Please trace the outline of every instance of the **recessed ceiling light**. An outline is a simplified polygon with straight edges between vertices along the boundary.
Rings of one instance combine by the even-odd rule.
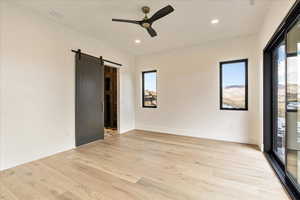
[[[211,24],[218,24],[219,22],[219,20],[217,19],[213,19],[212,21],[211,19]]]
[[[137,39],[135,41],[136,44],[140,44],[141,42],[141,40]]]

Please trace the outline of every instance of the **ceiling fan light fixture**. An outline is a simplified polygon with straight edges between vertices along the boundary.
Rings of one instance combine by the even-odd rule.
[[[148,28],[152,25],[149,23],[145,23],[147,22],[143,23],[142,22],[142,26],[145,28]]]

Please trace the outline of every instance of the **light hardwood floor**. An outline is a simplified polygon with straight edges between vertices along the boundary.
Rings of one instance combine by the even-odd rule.
[[[133,131],[123,135],[110,137],[103,141],[98,141],[67,152],[62,153],[8,170],[0,172],[0,200],[6,200],[113,200],[194,200],[285,200],[289,199],[263,155],[255,146],[186,137],[141,131]]]

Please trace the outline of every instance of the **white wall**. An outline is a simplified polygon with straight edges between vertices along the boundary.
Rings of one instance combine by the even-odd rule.
[[[239,38],[223,41],[217,41],[196,47],[188,48],[175,51],[168,53],[141,56],[137,58],[136,87],[136,100],[138,104],[136,108],[136,129],[142,129],[184,135],[256,144],[263,148],[263,56],[263,50],[269,40],[295,1],[278,0],[272,2],[272,4],[266,12],[263,24],[259,33],[255,36]],[[249,57],[249,112],[222,111],[218,110],[219,103],[218,72],[218,61],[237,59],[246,57]],[[141,70],[158,69],[158,97],[159,109],[146,109],[141,107]]]
[[[247,37],[230,39],[219,41],[210,42],[204,45],[157,54],[138,57],[136,63],[136,80],[137,84],[136,91],[136,101],[138,105],[136,108],[136,129],[142,129],[191,136],[246,143],[252,143],[257,144],[259,125],[257,118],[259,117],[258,107],[259,99],[258,97],[259,85],[258,79],[259,73],[257,54],[257,36],[249,36]],[[219,110],[219,61],[249,58],[249,111],[223,111]],[[141,72],[149,69],[158,69],[158,109],[141,108]]]
[[[277,28],[288,12],[292,6],[294,4],[295,0],[286,1],[280,0],[282,1],[274,1],[270,8],[269,9],[264,19],[263,25],[258,35],[258,51],[259,66],[260,70],[259,73],[260,91],[259,95],[260,101],[259,108],[260,112],[259,121],[259,130],[258,143],[261,149],[263,149],[263,50],[272,36],[275,32]]]
[[[2,34],[0,45],[3,50],[1,57],[2,62],[0,75],[1,85],[1,112],[0,116],[2,139],[0,151],[2,151],[2,161],[1,170],[56,153],[73,148],[75,140],[75,70],[74,55],[70,50],[79,48],[93,55],[98,55],[124,64],[120,71],[120,131],[125,132],[134,128],[134,84],[133,71],[134,60],[132,56],[112,48],[105,42],[86,37],[74,31],[57,24],[51,20],[42,17],[30,10],[6,2],[1,12],[3,18],[1,30]]]
[[[3,30],[2,23],[3,8],[3,4],[2,0],[0,0],[0,114],[1,116],[2,110],[1,103],[2,89],[1,91],[2,83],[1,75],[2,67],[1,69],[2,63],[2,32],[1,30]],[[3,154],[2,148],[1,147],[3,146],[2,133],[2,123],[0,118],[0,170],[1,170]]]

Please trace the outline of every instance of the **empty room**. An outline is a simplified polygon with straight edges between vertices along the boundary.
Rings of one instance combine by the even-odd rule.
[[[300,113],[300,48],[300,0],[108,0],[0,0],[0,200],[300,200]]]

